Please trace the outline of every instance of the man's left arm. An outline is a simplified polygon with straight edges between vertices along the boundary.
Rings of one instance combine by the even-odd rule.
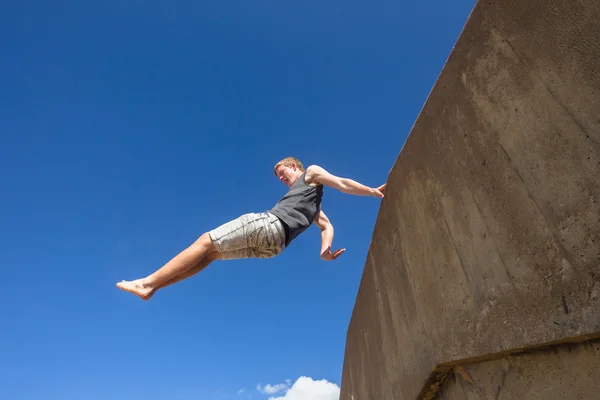
[[[320,228],[321,232],[321,250],[320,255],[322,259],[326,261],[330,261],[335,259],[345,251],[345,249],[339,249],[332,253],[331,251],[331,247],[333,240],[334,234],[334,230],[333,226],[328,218],[322,210],[319,214],[315,220],[315,224]]]
[[[386,184],[384,184],[376,188],[369,187],[349,178],[339,177],[330,173],[320,166],[312,165],[306,169],[305,180],[309,183],[314,183],[332,187],[344,193],[349,194],[363,196],[371,196],[383,198]]]

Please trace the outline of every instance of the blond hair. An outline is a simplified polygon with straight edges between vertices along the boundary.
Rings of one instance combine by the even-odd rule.
[[[277,177],[277,168],[280,166],[290,167],[294,164],[300,171],[304,171],[304,168],[301,162],[296,158],[291,156],[283,159],[277,163],[274,167],[274,173]]]

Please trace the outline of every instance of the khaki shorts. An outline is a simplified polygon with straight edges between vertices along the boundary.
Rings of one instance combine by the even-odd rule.
[[[285,231],[282,223],[274,214],[266,213],[251,213],[245,214],[210,231],[209,234],[212,241],[220,254],[218,259],[263,258],[268,258],[276,256],[284,250],[285,246]]]

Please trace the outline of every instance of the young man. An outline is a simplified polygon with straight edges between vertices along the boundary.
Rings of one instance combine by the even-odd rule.
[[[190,277],[204,269],[214,260],[225,260],[247,258],[269,258],[278,255],[290,244],[292,240],[304,231],[314,222],[321,229],[321,258],[326,261],[334,260],[346,250],[342,249],[331,252],[334,230],[328,218],[321,209],[321,205],[324,186],[332,187],[344,193],[362,196],[372,196],[380,198],[384,196],[385,184],[375,188],[368,187],[353,180],[332,175],[319,166],[312,165],[305,170],[301,162],[293,157],[288,157],[275,164],[274,173],[290,190],[267,212],[245,214],[202,235],[192,244],[155,272],[144,278],[131,281],[120,281],[116,286],[125,291],[130,292],[145,300],[150,299],[157,290]]]

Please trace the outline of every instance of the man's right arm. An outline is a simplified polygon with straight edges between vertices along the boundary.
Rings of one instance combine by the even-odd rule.
[[[384,184],[376,188],[372,188],[364,185],[351,179],[335,176],[324,169],[316,165],[312,165],[307,168],[305,178],[308,183],[315,183],[320,184],[334,188],[344,193],[362,196],[373,196],[383,198],[386,184]]]

